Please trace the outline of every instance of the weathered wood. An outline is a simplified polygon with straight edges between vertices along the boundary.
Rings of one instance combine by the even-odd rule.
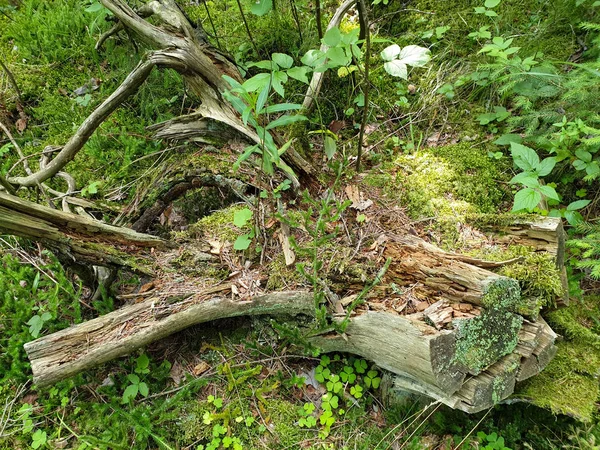
[[[455,254],[448,253],[415,236],[408,235],[404,236],[394,236],[393,240],[386,244],[385,255],[395,261],[386,274],[386,281],[401,286],[411,286],[411,292],[418,291],[421,296],[435,301],[445,299],[455,303],[466,302],[488,308],[495,307],[529,315],[535,318],[539,312],[539,306],[532,301],[521,298],[519,285],[517,281],[459,260]]]
[[[130,229],[112,226],[83,216],[56,210],[21,199],[15,196],[0,192],[0,233],[10,234],[38,241],[62,254],[74,261],[98,265],[109,265],[125,267],[133,271],[148,274],[152,274],[152,261],[141,257],[150,253],[151,249],[165,249],[169,246],[166,241],[153,236],[136,232]]]
[[[185,299],[172,303],[173,297],[163,299],[151,298],[143,302],[125,307],[100,317],[71,327],[25,344],[25,349],[30,359],[35,383],[39,386],[46,386],[113,359],[130,353],[136,349],[194,325],[217,319],[244,315],[281,314],[289,315],[314,313],[313,295],[307,292],[277,292],[254,297],[249,300],[235,300],[216,292],[231,289],[230,284],[219,287],[201,290]]]
[[[452,361],[455,354],[455,334],[449,331],[439,332],[434,328],[420,321],[385,312],[367,312],[351,319],[344,335],[335,334],[313,338],[313,342],[325,352],[346,352],[360,355],[375,362],[379,366],[392,372],[405,374],[425,383],[435,386],[445,393],[452,393],[459,389],[465,377],[465,372],[457,362]]]

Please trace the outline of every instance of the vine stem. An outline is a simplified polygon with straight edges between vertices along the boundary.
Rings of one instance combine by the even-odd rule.
[[[244,13],[243,10],[240,0],[236,0],[244,25],[250,41],[257,55],[257,57],[260,57],[256,43],[255,43]]]
[[[369,76],[371,49],[369,22],[368,11],[364,0],[359,0],[359,6],[362,18],[361,24],[364,28],[366,44],[365,64],[364,71],[364,79],[362,84],[362,88],[364,99],[363,113],[362,117],[358,143],[356,167],[357,173],[360,173],[364,136],[369,110]]]

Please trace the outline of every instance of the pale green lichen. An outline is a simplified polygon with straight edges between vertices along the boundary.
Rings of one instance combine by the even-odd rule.
[[[497,308],[516,312],[519,307],[521,299],[521,290],[517,281],[509,278],[498,278],[490,282],[485,288],[482,299],[483,306],[487,308]]]
[[[457,332],[455,361],[465,366],[472,374],[477,374],[502,357],[512,352],[518,343],[518,333],[523,321],[522,317],[507,311],[496,309],[487,309],[481,315],[469,320],[460,320],[455,322],[455,327]],[[503,330],[502,334],[497,332]]]

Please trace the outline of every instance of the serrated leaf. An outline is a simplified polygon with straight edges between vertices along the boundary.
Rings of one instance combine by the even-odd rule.
[[[325,53],[319,50],[310,50],[305,53],[305,55],[301,58],[301,62],[307,66],[314,67],[323,64],[325,57]]]
[[[138,392],[138,385],[136,384],[132,384],[127,387],[124,392],[122,398],[122,403],[126,403],[133,399],[137,396]]]
[[[294,67],[290,68],[287,72],[288,76],[292,78],[302,82],[309,85],[309,81],[307,77],[307,73],[309,70],[309,68],[304,66],[299,66],[301,67]]]
[[[140,394],[145,397],[147,397],[149,393],[149,389],[146,383],[145,382],[141,382],[138,386]]]
[[[234,213],[233,224],[239,228],[243,228],[252,217],[253,216],[253,212],[248,208],[244,208],[240,210],[236,210]]]
[[[540,192],[547,197],[554,200],[560,201],[560,199],[554,188],[550,186],[545,185],[539,187]]]
[[[517,143],[521,143],[522,139],[520,135],[516,134],[504,134],[494,141],[493,143],[497,145],[509,145],[513,142]]]
[[[531,212],[538,205],[541,200],[541,193],[531,188],[526,188],[519,191],[515,196],[514,205],[511,211],[516,212],[525,210]]]
[[[139,376],[134,374],[129,374],[128,376],[127,374],[127,379],[133,384],[139,384],[140,380]]]
[[[263,88],[271,82],[271,73],[260,73],[247,80],[242,84],[243,89],[244,89],[248,92],[253,92]]]
[[[509,183],[514,184],[518,183],[528,187],[539,187],[539,182],[538,177],[534,174],[530,172],[523,172],[518,174],[511,179]]]
[[[541,161],[536,170],[537,174],[542,177],[547,175],[551,173],[555,166],[557,161],[555,157],[548,157]]]
[[[536,152],[532,149],[521,144],[513,142],[511,144],[511,153],[513,157],[514,161],[517,166],[523,170],[532,172],[536,170],[540,162],[539,157]]]
[[[396,44],[392,44],[384,49],[380,54],[381,58],[385,61],[391,61],[397,58],[400,54],[401,50],[400,46]]]
[[[273,5],[273,4],[272,0],[253,0],[254,2],[250,9],[250,11],[254,14],[258,16],[262,16],[268,13],[272,9]]]
[[[390,75],[401,78],[406,80],[408,77],[407,65],[403,63],[399,60],[395,60],[384,63],[384,68]]]

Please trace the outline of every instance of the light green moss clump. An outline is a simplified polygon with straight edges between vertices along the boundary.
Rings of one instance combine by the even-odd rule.
[[[251,229],[249,224],[242,229],[237,227],[233,224],[234,216],[235,212],[244,208],[244,205],[234,205],[212,213],[204,217],[190,227],[189,232],[191,236],[200,236],[206,239],[213,239],[222,242],[234,242],[238,237]]]
[[[387,196],[398,199],[407,209],[410,216],[415,218],[430,217],[440,218],[445,216],[462,217],[469,214],[495,212],[505,193],[498,188],[498,180],[504,178],[495,161],[491,160],[484,149],[473,148],[467,143],[426,149],[409,155],[401,155],[392,163],[387,164],[381,169],[385,172],[367,176],[365,183],[382,188]]]
[[[558,344],[558,350],[557,354],[540,374],[526,381],[517,391],[516,395],[529,400],[539,407],[550,409],[553,413],[569,415],[583,421],[590,421],[596,410],[596,402],[600,395],[600,388],[597,377],[600,372],[600,355],[598,351],[580,343],[566,341]]]
[[[533,248],[520,245],[514,245],[507,247],[496,246],[482,248],[470,251],[466,253],[474,257],[492,261],[505,261],[522,257],[521,261],[503,266],[497,270],[498,274],[517,280],[521,288],[521,296],[523,300],[513,311],[530,315],[533,310],[539,311],[540,307],[553,305],[557,299],[564,295],[560,272],[557,267],[553,256],[547,253],[536,252]]]
[[[496,361],[514,350],[518,341],[518,333],[524,318],[509,312],[497,309],[487,309],[478,317],[468,320],[460,320],[455,322],[457,333],[455,361],[467,367],[471,373],[477,374]],[[503,330],[503,333],[498,333],[498,330]]]
[[[598,319],[600,316],[600,297],[596,296],[590,296],[583,299],[584,300],[573,299],[568,307],[564,307],[550,312],[546,315],[547,320],[554,330],[571,340],[583,343],[596,350],[600,351],[600,323]]]

